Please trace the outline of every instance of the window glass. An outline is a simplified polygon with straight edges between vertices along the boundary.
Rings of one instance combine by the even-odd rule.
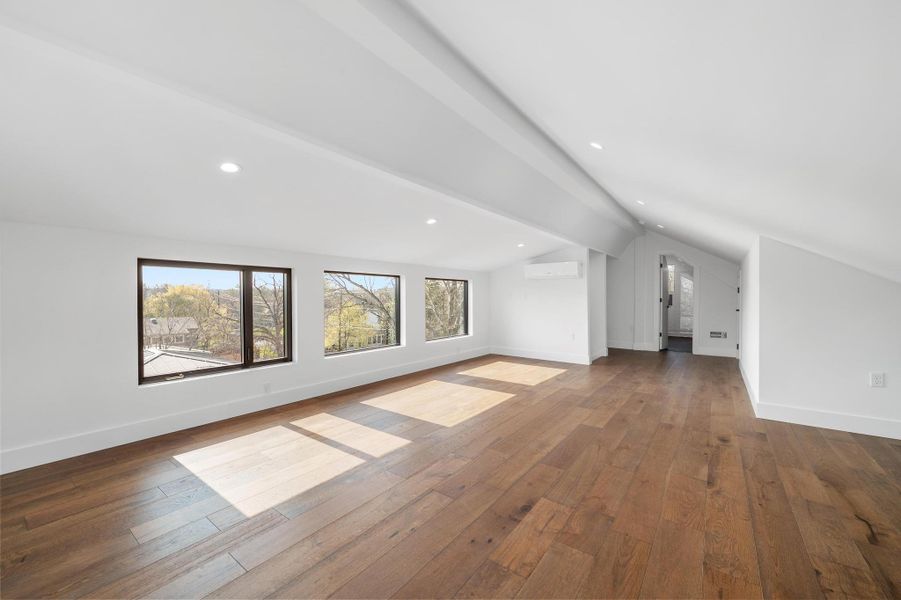
[[[681,282],[680,309],[680,331],[693,331],[693,279],[683,273],[680,278]]]
[[[468,282],[460,280],[438,279],[428,278],[425,282],[425,302],[426,340],[432,340],[468,334]]]
[[[400,280],[399,276],[338,272],[325,272],[324,277],[324,354],[331,354],[398,345],[400,341],[399,308]]]
[[[253,322],[253,352],[255,361],[278,359],[286,356],[286,311],[291,309],[286,306],[285,299],[286,275],[280,272],[263,272],[255,271],[252,276]]]
[[[241,290],[241,271],[234,271],[156,266],[144,266],[143,271],[143,353],[144,377],[150,377],[215,368],[242,363]]]

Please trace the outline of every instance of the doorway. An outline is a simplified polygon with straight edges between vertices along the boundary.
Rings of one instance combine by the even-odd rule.
[[[661,255],[660,266],[661,313],[660,318],[660,350],[693,353],[695,270],[691,264],[675,255]]]

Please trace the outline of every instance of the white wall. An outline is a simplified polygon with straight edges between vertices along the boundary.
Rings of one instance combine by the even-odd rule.
[[[590,359],[593,361],[608,354],[607,347],[607,318],[606,295],[606,272],[607,258],[606,254],[589,249],[587,274],[588,283]]]
[[[581,247],[572,246],[526,261],[522,261],[491,272],[489,295],[491,306],[491,347],[493,352],[507,355],[583,364],[590,364],[589,304],[587,279],[588,249]],[[563,262],[561,261],[580,261],[583,275],[577,279],[527,280],[524,276],[524,266],[529,263]]]
[[[607,347],[627,349],[634,349],[634,336],[636,297],[636,243],[632,241],[619,258],[607,255],[607,317],[606,321],[607,329]]]
[[[761,417],[897,438],[901,438],[901,284],[865,272],[822,256],[761,236],[760,245],[759,395],[756,413]],[[868,388],[868,373],[872,371],[886,372],[887,388]]]
[[[608,347],[655,351],[659,348],[658,335],[661,317],[660,304],[659,257],[663,254],[673,254],[693,265],[695,303],[693,352],[697,354],[735,357],[738,338],[738,297],[739,265],[730,262],[688,245],[647,230],[643,235],[634,240],[619,259],[609,259],[608,264],[607,284],[608,292]],[[709,338],[709,331],[727,331],[727,339]],[[627,336],[631,328],[632,336]],[[630,262],[634,268],[629,270]]]
[[[760,326],[760,241],[757,239],[743,261],[741,267],[741,300],[740,323],[740,353],[739,366],[753,405],[757,404],[759,396]]]
[[[2,434],[0,461],[6,472],[325,393],[486,353],[489,345],[488,279],[487,274],[223,245],[209,245],[64,228],[0,223],[0,320],[3,334],[0,343]],[[137,385],[136,260],[140,257],[290,267],[294,269],[294,363],[143,386]],[[401,274],[404,346],[328,358],[323,357],[322,270],[341,269]],[[445,276],[470,279],[472,297],[471,337],[424,342],[424,281],[425,276]],[[266,383],[271,384],[271,394],[263,394]]]

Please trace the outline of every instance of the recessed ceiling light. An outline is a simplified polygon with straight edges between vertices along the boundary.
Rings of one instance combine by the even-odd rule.
[[[437,223],[437,219],[433,218],[430,218],[426,220],[426,224],[431,225],[433,225]]]
[[[517,247],[521,248],[525,246],[525,244],[523,243],[519,243],[518,242]]]
[[[644,225],[645,223],[645,221],[643,220],[639,220],[639,224]]]
[[[657,227],[661,229],[664,229],[664,226],[660,224],[657,224]]]
[[[241,166],[235,163],[231,162],[223,162],[219,167],[222,172],[232,174],[237,173],[241,171]]]
[[[640,205],[644,206],[646,204],[645,202],[641,200],[637,200],[636,202]]]
[[[603,145],[597,142],[593,142],[590,142],[590,146],[598,150],[603,150]]]

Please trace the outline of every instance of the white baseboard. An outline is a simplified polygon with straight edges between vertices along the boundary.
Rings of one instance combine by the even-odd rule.
[[[758,399],[755,391],[750,384],[748,376],[744,368],[743,364],[739,359],[739,368],[741,376],[745,386],[746,390],[751,401],[752,407],[756,416],[757,412]]]
[[[755,412],[758,418],[773,420],[810,426],[889,438],[901,439],[901,420],[885,419],[852,414],[818,410],[793,406],[758,402],[755,408]]]
[[[636,343],[632,346],[634,350],[643,351],[659,352],[659,343]]]
[[[491,353],[494,354],[533,359],[576,364],[587,365],[592,362],[588,354],[583,355],[574,353],[549,352],[537,350],[511,348],[509,347],[491,347]]]
[[[417,361],[278,391],[269,394],[238,399],[230,402],[162,416],[103,429],[4,450],[0,454],[0,473],[7,473],[169,433],[315,397],[330,393],[488,354],[489,348],[483,347],[461,352]]]
[[[765,419],[836,430],[897,439],[901,439],[901,421],[890,419],[886,419],[785,405],[760,402],[757,396],[749,382],[749,378],[740,360],[739,362],[740,372],[751,402],[752,408],[757,418]]]
[[[596,360],[600,358],[608,356],[608,349],[609,348],[605,347],[590,356],[590,359],[592,363]]]
[[[714,356],[736,358],[736,350],[729,348],[710,347],[700,346],[693,347],[693,354],[699,355]]]
[[[634,343],[624,340],[608,340],[607,344],[608,348],[613,348],[631,350],[656,352],[659,351],[658,344],[638,342]],[[736,351],[728,348],[698,346],[693,349],[693,353],[699,355],[727,357],[736,358]]]
[[[634,345],[632,341],[628,340],[608,340],[607,345],[608,349],[611,348],[630,350],[634,350]]]

